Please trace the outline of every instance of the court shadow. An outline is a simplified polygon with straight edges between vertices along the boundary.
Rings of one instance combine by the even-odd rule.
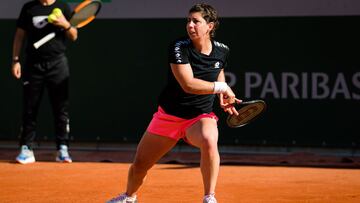
[[[169,164],[169,166],[162,167],[160,170],[173,170],[184,169],[195,168],[199,168],[199,165],[197,164],[183,164],[175,162],[171,163],[166,163]],[[174,165],[170,165],[171,164],[175,164]]]

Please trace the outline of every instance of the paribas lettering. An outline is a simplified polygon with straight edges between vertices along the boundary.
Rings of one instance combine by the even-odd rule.
[[[286,72],[277,73],[269,72],[265,73],[255,72],[244,72],[244,83],[239,87],[244,89],[243,93],[245,98],[265,98],[288,99],[337,99],[356,100],[360,100],[360,72],[350,73],[339,72],[337,73],[313,72],[300,72],[302,73]],[[238,79],[232,77],[233,81]],[[226,74],[229,75],[235,76],[234,74]]]

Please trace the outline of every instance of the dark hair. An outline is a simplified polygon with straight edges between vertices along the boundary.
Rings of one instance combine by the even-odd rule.
[[[208,23],[212,22],[214,23],[214,27],[210,32],[210,36],[212,39],[215,35],[215,31],[218,27],[219,26],[218,15],[217,11],[210,5],[203,3],[198,3],[191,7],[191,8],[189,11],[189,13],[200,12],[202,16],[206,21]]]

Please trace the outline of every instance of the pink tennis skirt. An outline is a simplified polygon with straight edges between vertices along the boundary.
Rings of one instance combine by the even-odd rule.
[[[159,105],[157,112],[153,114],[153,117],[147,129],[147,131],[153,134],[154,134],[167,137],[178,141],[181,138],[187,141],[185,137],[186,131],[188,128],[198,121],[203,118],[212,118],[218,121],[218,118],[213,112],[209,113],[205,113],[191,119],[185,119],[181,118],[171,115],[167,114]]]

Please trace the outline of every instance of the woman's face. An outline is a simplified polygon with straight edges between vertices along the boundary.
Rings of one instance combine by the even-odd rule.
[[[205,19],[202,16],[200,12],[194,12],[189,14],[186,27],[188,35],[192,40],[197,39],[206,38],[210,38],[210,34],[209,34],[214,25],[213,23],[207,23]]]

